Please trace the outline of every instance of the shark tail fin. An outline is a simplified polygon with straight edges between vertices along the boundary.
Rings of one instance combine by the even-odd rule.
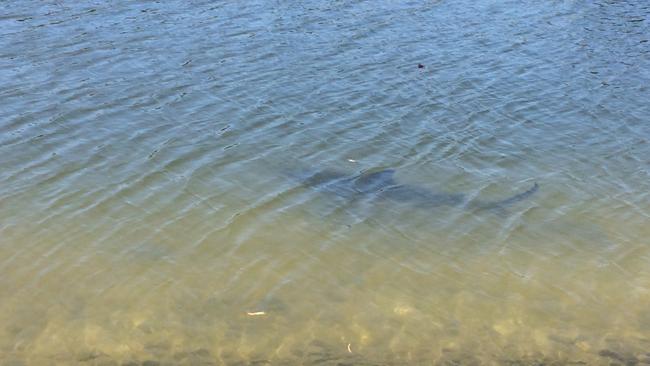
[[[482,210],[502,210],[509,206],[513,204],[524,200],[530,197],[539,190],[539,186],[536,181],[533,186],[527,190],[523,192],[502,200],[490,202],[482,202],[477,204],[477,209]]]

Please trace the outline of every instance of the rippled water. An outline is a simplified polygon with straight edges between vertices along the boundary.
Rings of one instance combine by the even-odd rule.
[[[418,2],[282,1],[50,2],[29,0],[3,2],[0,26],[0,364],[378,364],[650,364],[650,70],[650,7],[644,1],[422,1]],[[303,179],[323,170],[350,177],[395,168],[394,183],[417,187],[417,192],[463,193],[462,203],[432,207],[413,201],[383,199],[380,191],[349,194],[330,187],[305,185]],[[534,195],[494,210],[471,210],[471,202],[503,199],[529,189],[536,181],[540,188]]]

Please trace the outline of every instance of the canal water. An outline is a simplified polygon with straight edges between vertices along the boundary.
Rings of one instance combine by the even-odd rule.
[[[644,1],[566,0],[462,0],[372,2],[350,1],[42,1],[3,1],[0,23],[0,365],[174,365],[178,364],[323,365],[538,365],[545,364],[632,365],[650,363],[650,8]]]

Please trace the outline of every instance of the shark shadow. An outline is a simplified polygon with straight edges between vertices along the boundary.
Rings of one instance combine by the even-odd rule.
[[[352,200],[370,197],[382,200],[411,204],[411,206],[421,208],[432,208],[444,206],[454,206],[476,211],[487,210],[503,213],[507,207],[530,197],[540,188],[536,182],[532,187],[525,191],[504,199],[491,201],[485,201],[478,199],[469,199],[465,194],[457,193],[436,192],[421,186],[406,184],[400,184],[393,179],[395,170],[391,169],[350,176],[341,172],[330,170],[321,171],[304,178],[300,179],[302,185],[335,194]]]

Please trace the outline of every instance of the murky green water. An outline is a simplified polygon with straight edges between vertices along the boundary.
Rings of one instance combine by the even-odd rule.
[[[475,1],[367,2],[348,1],[246,2],[192,1],[51,2],[3,1],[0,26],[0,365],[350,364],[379,365],[430,364],[457,365],[650,364],[650,69],[650,8],[644,1]],[[409,184],[424,192],[464,193],[463,203],[431,207],[411,201],[383,199],[380,191],[348,193],[301,184],[301,177],[325,170],[352,175],[395,168],[394,184]],[[473,210],[468,202],[498,200],[528,190],[536,181],[540,188],[534,195],[495,210]]]

